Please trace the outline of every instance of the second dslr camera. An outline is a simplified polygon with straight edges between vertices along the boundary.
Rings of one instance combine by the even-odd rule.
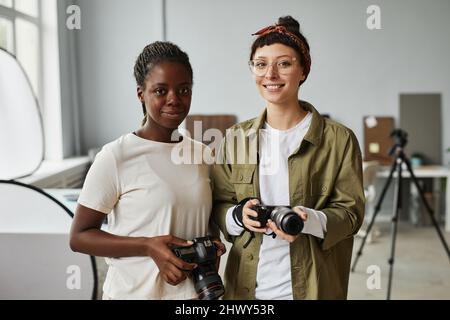
[[[270,218],[280,230],[281,229],[284,233],[292,235],[298,235],[302,231],[304,224],[302,220],[296,212],[289,207],[285,206],[280,206],[260,205],[261,204],[252,206],[252,210],[256,211],[259,215],[256,217],[248,217],[253,220],[261,222],[261,227],[264,227]]]
[[[201,237],[193,239],[193,245],[189,247],[176,247],[172,249],[176,256],[189,263],[195,263],[199,266],[193,270],[193,278],[196,291],[200,300],[215,300],[222,296],[225,290],[220,275],[217,273],[215,264],[216,260],[216,252],[217,250],[211,238],[209,236],[205,237]]]

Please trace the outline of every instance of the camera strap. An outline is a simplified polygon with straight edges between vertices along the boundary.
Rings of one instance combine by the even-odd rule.
[[[243,212],[243,207],[247,201],[254,199],[258,199],[254,197],[249,197],[240,201],[235,207],[232,213],[233,220],[234,220],[237,225],[247,230],[243,223],[243,216],[242,218]]]
[[[235,207],[232,213],[232,216],[236,224],[241,227],[245,229],[244,230],[249,232],[250,233],[250,237],[249,238],[243,246],[243,248],[246,248],[255,236],[254,232],[247,229],[243,223],[243,216],[242,218],[243,212],[243,207],[247,201],[254,199],[259,199],[255,197],[247,197],[239,202]]]

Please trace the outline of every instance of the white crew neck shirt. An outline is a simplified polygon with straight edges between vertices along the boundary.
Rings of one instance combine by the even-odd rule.
[[[96,158],[88,173],[78,201],[81,205],[108,214],[108,232],[119,236],[140,237],[152,237],[166,235],[171,235],[188,240],[207,235],[208,225],[212,204],[208,166],[204,164],[177,164],[173,157],[173,149],[182,147],[184,152],[202,152],[205,146],[185,136],[181,143],[163,143],[141,138],[130,133],[104,146]],[[113,299],[192,299],[197,297],[192,280],[188,278],[175,287],[164,281],[154,261],[149,257],[124,257],[122,258],[105,258],[109,267],[103,289],[106,297]]]

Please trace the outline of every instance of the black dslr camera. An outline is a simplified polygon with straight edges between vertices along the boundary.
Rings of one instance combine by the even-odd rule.
[[[397,151],[398,153],[398,149],[403,149],[409,140],[407,139],[408,135],[407,132],[401,129],[394,129],[390,135],[390,137],[394,138],[395,143],[392,147],[389,152],[389,156],[395,156]]]
[[[393,137],[396,145],[402,147],[402,148],[407,144],[408,140],[407,138],[408,136],[407,132],[401,129],[394,129],[391,133],[390,137]]]
[[[217,273],[215,264],[216,262],[216,247],[209,236],[205,237],[201,237],[193,239],[193,245],[189,247],[174,247],[172,250],[176,256],[189,263],[195,263],[199,266],[192,271],[195,289],[200,300],[213,300],[217,299],[223,295],[225,291],[220,275]]]
[[[297,213],[293,211],[290,207],[284,206],[279,206],[261,205],[260,204],[252,206],[252,209],[258,213],[258,217],[248,217],[253,220],[261,222],[261,227],[264,227],[269,219],[273,221],[277,227],[287,234],[294,235],[298,235],[302,231],[304,224],[302,220]]]

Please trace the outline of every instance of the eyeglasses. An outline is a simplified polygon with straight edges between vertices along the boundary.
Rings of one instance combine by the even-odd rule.
[[[260,59],[249,60],[249,65],[250,69],[254,75],[259,76],[265,76],[270,66],[275,67],[278,73],[282,75],[287,75],[293,72],[295,68],[294,65],[297,60],[295,57],[284,57],[269,64],[266,60]]]

